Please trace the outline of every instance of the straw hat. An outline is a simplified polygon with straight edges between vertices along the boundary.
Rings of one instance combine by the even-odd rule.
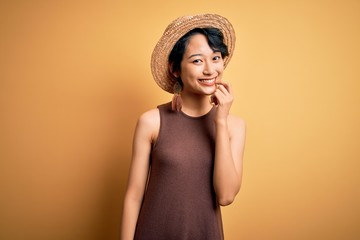
[[[232,56],[235,45],[235,32],[230,22],[225,18],[216,14],[201,14],[197,15],[180,17],[176,19],[168,25],[153,51],[151,59],[151,68],[154,79],[161,88],[170,93],[173,93],[173,87],[176,82],[176,80],[170,73],[168,69],[168,57],[176,42],[184,35],[191,30],[197,28],[205,28],[209,27],[213,28],[217,28],[224,34],[224,43],[228,48],[229,56],[224,59],[224,66],[225,68]]]

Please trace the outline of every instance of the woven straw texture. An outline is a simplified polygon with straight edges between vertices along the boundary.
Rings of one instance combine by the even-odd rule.
[[[208,27],[217,28],[224,34],[224,42],[228,48],[229,56],[224,59],[224,68],[229,62],[233,53],[235,45],[235,32],[230,22],[225,18],[216,14],[201,14],[199,15],[179,17],[167,26],[161,38],[155,47],[151,59],[151,70],[155,81],[161,88],[170,93],[173,93],[173,87],[176,81],[176,80],[170,73],[168,67],[168,58],[171,51],[176,42],[184,35],[191,30],[197,28],[204,28]]]

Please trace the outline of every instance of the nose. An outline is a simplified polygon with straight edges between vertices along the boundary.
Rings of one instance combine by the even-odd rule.
[[[212,75],[214,73],[215,69],[213,65],[214,64],[210,62],[206,62],[204,65],[203,74],[206,75]]]

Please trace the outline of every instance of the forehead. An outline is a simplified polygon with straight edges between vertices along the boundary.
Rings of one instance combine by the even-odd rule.
[[[202,53],[204,54],[206,53],[210,53],[210,54],[214,52],[210,47],[207,39],[204,35],[199,33],[200,34],[196,34],[190,37],[184,54],[187,55]]]

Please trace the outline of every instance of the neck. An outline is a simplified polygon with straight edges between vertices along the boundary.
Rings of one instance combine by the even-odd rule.
[[[182,100],[182,112],[183,112],[188,115],[196,117],[197,116],[201,116],[207,113],[211,110],[212,106],[209,100],[209,96],[205,95],[195,95],[187,94],[183,92],[182,96],[181,94]]]

